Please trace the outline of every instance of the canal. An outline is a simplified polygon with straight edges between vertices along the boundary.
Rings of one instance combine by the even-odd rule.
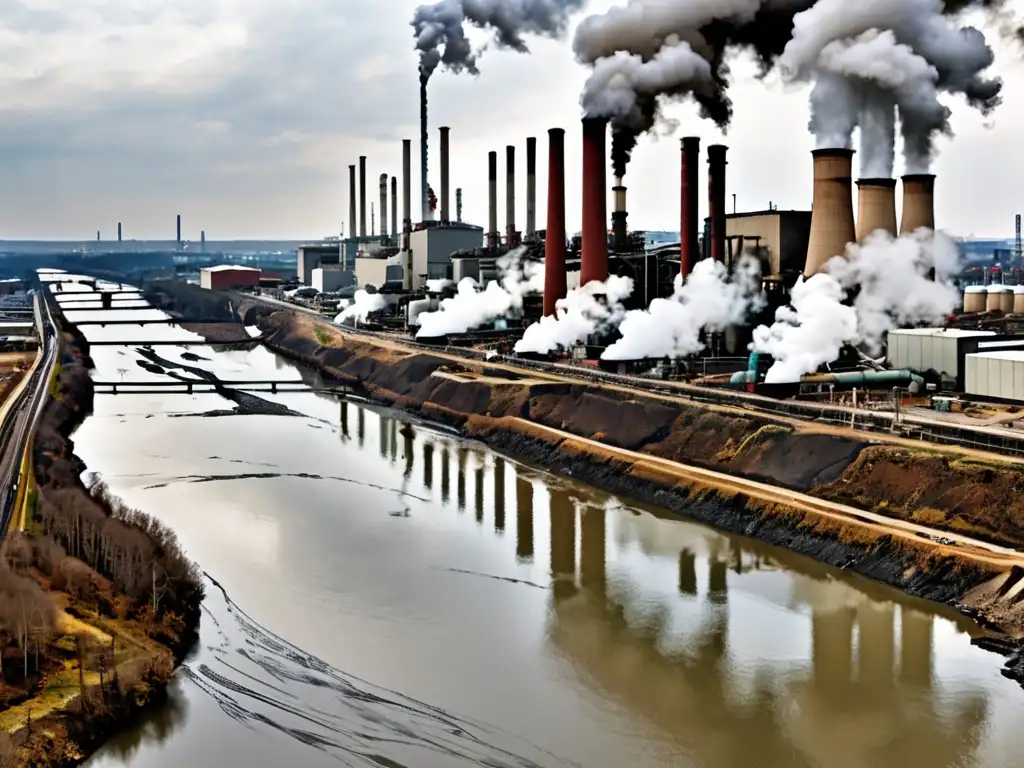
[[[97,394],[95,412],[75,434],[76,451],[125,501],[166,521],[209,577],[199,644],[179,673],[167,703],[107,745],[87,763],[94,768],[200,765],[303,766],[637,766],[766,767],[1005,766],[1022,764],[1024,692],[1000,675],[1001,659],[971,646],[972,625],[948,611],[749,540],[729,537],[519,463],[430,425],[366,404],[306,392],[260,396],[289,409],[289,415],[242,414],[217,394]],[[228,351],[169,343],[194,336],[177,328],[84,325],[88,338],[131,341],[165,334],[168,342],[143,352],[133,344],[93,347],[97,378],[127,382],[157,380],[189,365],[228,379],[296,380],[306,374],[263,349]],[[133,306],[101,317],[151,317],[153,310]],[[79,302],[67,314],[76,321],[98,318]]]

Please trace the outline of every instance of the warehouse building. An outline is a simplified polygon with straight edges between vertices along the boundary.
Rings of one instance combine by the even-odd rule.
[[[201,269],[200,274],[200,284],[202,288],[210,290],[228,290],[240,288],[252,288],[258,286],[261,275],[261,269],[236,265],[220,265]]]
[[[811,211],[773,210],[735,213],[726,216],[726,236],[728,243],[728,252],[735,257],[747,250],[759,254],[762,261],[762,273],[767,277],[784,277],[788,286],[804,271],[811,224]],[[707,249],[710,242],[710,217],[704,221],[703,249],[705,258],[710,255]]]
[[[888,364],[895,369],[907,369],[920,374],[937,373],[941,378],[944,389],[966,391],[965,357],[973,354],[996,351],[1024,350],[1024,335],[998,334],[994,332],[944,328],[924,328],[920,329],[902,329],[890,331],[888,335]]]
[[[967,355],[965,360],[966,380],[965,393],[969,395],[1006,401],[1020,402],[1024,403],[1024,350],[1009,350],[1007,351],[992,351]]]

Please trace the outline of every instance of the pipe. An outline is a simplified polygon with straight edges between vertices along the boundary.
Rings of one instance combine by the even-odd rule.
[[[856,182],[858,190],[857,241],[862,242],[875,232],[881,230],[893,237],[897,235],[897,225],[895,205],[895,179],[883,178],[860,179]]]
[[[440,136],[441,189],[440,212],[440,219],[442,223],[447,223],[450,221],[449,212],[449,127],[443,126],[439,128]]]
[[[397,177],[392,175],[391,180],[391,238],[397,246],[398,240],[397,217],[398,206]]]
[[[489,202],[489,225],[487,239],[487,246],[491,248],[496,248],[499,244],[499,237],[497,223],[497,151],[491,151],[488,155],[488,180]]]
[[[928,174],[910,174],[902,177],[903,187],[903,212],[900,230],[900,235],[909,234],[921,228],[934,230],[935,226],[934,215],[934,192],[935,176]]]
[[[565,132],[563,128],[552,128],[548,130],[549,138],[549,160],[547,218],[545,240],[545,276],[543,302],[543,311],[545,316],[554,316],[556,309],[556,303],[567,296],[566,263],[565,180],[564,146]]]
[[[403,232],[404,236],[403,250],[409,251],[409,235],[412,229],[411,212],[411,140],[406,138],[403,142]]]
[[[681,217],[680,270],[683,278],[689,275],[700,256],[698,248],[699,206],[699,169],[700,141],[699,137],[686,137],[681,140]]]
[[[353,238],[358,235],[357,224],[357,205],[356,201],[357,197],[356,165],[349,165],[349,237]]]
[[[924,386],[924,378],[908,370],[903,370],[863,371],[854,371],[820,374],[810,374],[801,376],[801,383],[832,383],[852,385],[887,384],[909,382]]]
[[[367,204],[366,197],[366,156],[359,156],[359,205],[360,209],[359,213],[360,223],[359,237],[366,237],[367,233],[366,227],[367,225],[367,212],[366,208]]]
[[[527,137],[526,144],[527,201],[526,206],[526,240],[533,241],[536,237],[536,159],[537,141],[536,137]]]
[[[725,206],[726,194],[726,159],[727,147],[723,145],[710,145],[708,149],[708,163],[709,167],[708,184],[708,189],[710,220],[710,257],[717,261],[724,262],[726,254],[726,210]]]
[[[849,149],[831,148],[813,150],[814,178],[811,229],[804,271],[804,276],[809,277],[820,272],[831,258],[844,255],[848,244],[856,241],[852,196],[852,159],[855,151]]]
[[[381,173],[379,179],[379,191],[380,207],[379,211],[380,221],[380,233],[382,242],[387,239],[387,221],[388,177],[386,173]]]
[[[515,222],[515,149],[514,145],[507,145],[506,150],[506,244],[511,248],[519,245],[519,234],[516,229]]]
[[[603,118],[589,118],[582,119],[583,146],[582,155],[582,250],[580,283],[581,287],[592,281],[606,281],[608,277],[607,197],[606,184],[607,165],[606,146],[607,120]]]

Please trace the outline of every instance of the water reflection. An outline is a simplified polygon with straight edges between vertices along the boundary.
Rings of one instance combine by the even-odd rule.
[[[149,713],[137,727],[119,733],[104,745],[103,752],[110,758],[126,765],[132,765],[141,749],[159,747],[164,744],[184,726],[189,716],[189,702],[180,681],[176,679],[168,686],[166,701],[159,707]]]
[[[533,519],[533,486],[531,480],[517,472],[516,483],[517,517],[516,529],[517,537],[516,555],[518,560],[522,562],[531,562],[534,555]]]
[[[503,533],[505,528],[505,463],[503,459],[499,457],[495,457],[493,474],[494,490],[494,524],[495,532],[499,534]]]

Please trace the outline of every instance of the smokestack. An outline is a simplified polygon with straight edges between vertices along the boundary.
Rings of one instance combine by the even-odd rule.
[[[536,157],[537,141],[536,137],[527,137],[526,142],[527,205],[526,216],[526,240],[531,241],[536,238]]]
[[[726,194],[726,159],[727,147],[723,145],[710,145],[708,149],[708,163],[709,167],[708,186],[710,225],[710,257],[717,261],[724,262],[726,253],[726,210],[725,206]]]
[[[547,217],[545,241],[545,276],[543,302],[543,311],[545,316],[554,316],[556,307],[556,302],[567,295],[566,265],[565,178],[564,144],[565,130],[560,128],[550,128],[549,132],[549,160]]]
[[[356,202],[357,196],[356,165],[349,165],[349,237],[355,237],[358,235],[357,224],[357,206]]]
[[[420,87],[420,125],[421,147],[421,187],[422,221],[427,221],[431,219],[429,199],[428,168],[428,138],[427,115],[427,98],[426,81],[421,80]]]
[[[395,244],[398,245],[397,213],[398,209],[397,177],[393,176],[391,178],[391,236]]]
[[[621,177],[616,177],[616,185],[612,187],[613,197],[612,232],[613,249],[617,252],[625,252],[627,248],[627,231],[626,188],[622,183]]]
[[[180,247],[182,242],[181,225],[181,216],[179,213],[176,217],[176,241]]]
[[[118,242],[122,242],[122,226],[121,222],[118,222],[117,227],[117,238]]]
[[[409,235],[412,226],[411,219],[411,140],[405,139],[403,142],[403,231],[404,237],[403,250],[409,250]]]
[[[387,236],[387,224],[388,220],[387,213],[388,185],[388,177],[386,173],[381,173],[379,181],[379,189],[380,207],[379,211],[380,221],[380,229],[381,241],[386,240]]]
[[[506,149],[506,242],[509,248],[519,246],[520,235],[515,226],[515,149],[514,145],[508,145]]]
[[[494,248],[499,245],[499,237],[497,223],[497,151],[491,151],[488,156],[489,210],[489,225],[487,239],[487,247]]]
[[[909,234],[922,227],[933,231],[935,227],[934,216],[934,192],[935,176],[928,174],[914,174],[902,176],[903,188],[903,210],[900,231],[900,235]]]
[[[852,198],[852,167],[853,149],[818,149],[812,152],[814,167],[814,185],[811,228],[804,273],[807,278],[819,272],[831,258],[845,254],[846,245],[856,240]]]
[[[885,178],[860,179],[856,183],[858,188],[857,241],[862,242],[870,235],[878,230],[883,230],[893,237],[897,235],[897,225],[895,205],[895,179]]]
[[[366,237],[367,233],[366,227],[367,223],[366,214],[367,214],[366,207],[367,203],[366,198],[366,156],[359,156],[359,222],[360,220],[359,233],[359,237]]]
[[[457,222],[462,223],[462,189],[457,187],[456,192],[456,218]]]
[[[690,274],[696,262],[700,257],[698,251],[699,203],[699,169],[700,141],[699,137],[686,137],[681,140],[681,225],[680,266],[681,274],[684,278]]]
[[[450,222],[449,211],[449,127],[439,127],[440,137],[441,188],[440,211],[440,218],[441,222],[446,223]]]
[[[607,120],[603,118],[587,118],[582,119],[583,146],[582,157],[582,257],[580,287],[591,281],[606,281],[608,276],[607,198],[606,181],[607,166],[606,145]]]

